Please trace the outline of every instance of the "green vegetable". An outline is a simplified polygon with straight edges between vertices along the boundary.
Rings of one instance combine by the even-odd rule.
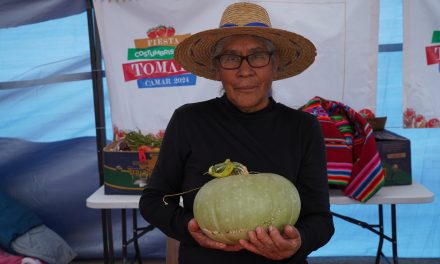
[[[200,189],[195,198],[194,205],[194,216],[202,230],[205,234],[214,240],[229,244],[237,244],[240,239],[248,239],[247,233],[251,230],[255,230],[258,225],[266,229],[270,224],[281,230],[288,224],[295,224],[299,216],[301,206],[300,199],[298,192],[294,185],[288,180],[280,175],[269,173],[256,173],[258,174],[238,175],[233,175],[229,177],[216,178],[208,182]]]
[[[160,147],[162,142],[162,137],[155,135],[151,133],[144,135],[139,131],[131,131],[125,134],[124,142],[128,145],[128,146],[130,150],[137,150],[142,146],[148,146],[152,148],[156,147]]]

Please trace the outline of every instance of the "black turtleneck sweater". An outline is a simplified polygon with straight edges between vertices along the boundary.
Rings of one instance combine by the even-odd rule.
[[[185,105],[175,111],[167,127],[158,160],[147,186],[140,200],[140,212],[149,223],[155,226],[168,236],[180,241],[179,260],[181,264],[250,263],[254,264],[279,263],[306,263],[307,255],[328,242],[334,231],[329,202],[324,142],[319,123],[314,116],[285,106],[276,102],[271,98],[268,106],[260,111],[244,114],[224,97]],[[297,188],[301,198],[301,213],[296,225],[301,235],[302,245],[298,252],[291,258],[283,261],[273,261],[245,250],[234,252],[228,252],[203,248],[191,237],[186,225],[193,216],[193,202],[197,191],[190,192],[183,195],[183,207],[179,206],[179,197],[167,198],[168,206],[163,203],[163,195],[178,193],[200,187],[213,178],[206,173],[210,166],[228,159],[244,164],[249,171],[268,172],[279,174],[292,181]]]

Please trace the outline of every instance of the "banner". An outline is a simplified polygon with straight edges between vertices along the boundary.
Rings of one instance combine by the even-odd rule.
[[[436,128],[440,127],[440,95],[439,91],[440,85],[440,1],[436,0],[403,0],[403,7],[404,15],[403,20],[404,24],[403,47],[403,96],[404,100],[403,107],[403,126],[406,128]]]
[[[144,133],[154,133],[165,128],[174,110],[183,104],[210,99],[222,95],[221,83],[198,77],[187,71],[173,60],[175,46],[189,36],[200,31],[218,27],[223,10],[235,0],[210,1],[208,6],[204,0],[133,1],[95,0],[94,4],[103,52],[110,97],[112,121],[115,133],[128,130],[140,130]],[[377,0],[335,0],[283,1],[253,1],[266,8],[270,16],[273,27],[284,29],[298,33],[311,40],[317,48],[317,56],[314,64],[300,75],[273,83],[273,95],[276,100],[296,109],[315,96],[343,102],[359,112],[362,108],[375,113],[376,101],[376,88],[379,4]]]

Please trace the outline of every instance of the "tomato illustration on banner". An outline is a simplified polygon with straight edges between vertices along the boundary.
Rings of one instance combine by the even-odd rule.
[[[403,124],[404,128],[440,128],[440,119],[434,117],[428,120],[421,114],[417,114],[415,110],[412,108],[406,108],[403,113]]]
[[[440,31],[433,31],[431,43],[436,45],[431,46],[431,45],[426,47],[426,53],[427,61],[427,65],[438,64],[439,64],[439,73],[440,71]]]
[[[136,80],[138,88],[180,87],[181,86],[192,86],[196,84],[197,77],[184,69],[174,60],[174,50],[177,45],[191,34],[175,35],[176,29],[171,26],[159,25],[146,31],[147,38],[137,39],[134,40],[135,47],[128,49],[127,59],[129,62],[122,65],[125,82]]]

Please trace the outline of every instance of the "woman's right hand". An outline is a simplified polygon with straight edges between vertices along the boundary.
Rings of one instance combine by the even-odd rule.
[[[213,240],[204,234],[200,228],[196,220],[193,217],[188,223],[188,229],[193,238],[198,242],[200,246],[207,248],[220,250],[227,251],[238,251],[244,248],[240,245],[230,245]]]

